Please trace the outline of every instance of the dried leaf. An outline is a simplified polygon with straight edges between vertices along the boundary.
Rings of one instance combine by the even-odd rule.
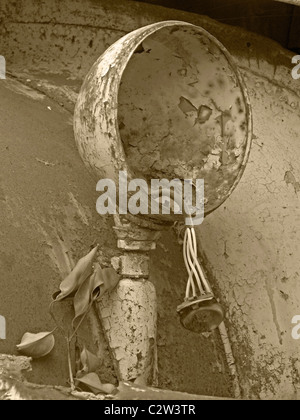
[[[80,374],[79,378],[83,376],[88,373],[92,373],[97,371],[100,367],[102,363],[102,361],[95,355],[89,351],[84,347],[83,351],[81,352],[80,359],[82,366],[82,370],[78,373]]]
[[[78,290],[88,277],[92,274],[93,270],[93,262],[97,254],[98,246],[96,246],[90,253],[81,259],[79,261],[76,266],[73,270],[61,284],[60,287],[60,292],[55,299],[56,301],[60,301],[71,295]]]
[[[80,317],[86,314],[90,307],[90,304],[94,301],[98,294],[98,291],[103,282],[101,274],[101,268],[98,264],[94,272],[81,286],[77,292],[74,298],[74,304],[75,316],[73,322],[73,327],[76,320]]]
[[[115,387],[114,385],[110,384],[102,384],[97,374],[95,373],[89,373],[81,378],[77,379],[78,382],[85,385],[96,395],[101,393],[110,394],[114,391]]]
[[[105,292],[110,291],[112,291],[118,284],[120,280],[120,276],[117,273],[114,268],[105,268],[100,271],[102,272],[98,274],[100,275],[101,273],[102,282],[104,282],[100,286],[100,290],[94,289],[94,294],[98,293],[97,294],[96,299],[101,299]]]
[[[89,277],[89,279],[84,282],[79,289],[76,294],[74,298],[74,304],[75,316],[72,323],[73,323],[73,327],[76,320],[80,317],[86,314],[90,306],[91,300],[91,286],[93,282],[94,276],[95,278],[95,272],[93,275]]]
[[[106,291],[110,291],[114,289],[118,283],[120,279],[120,277],[113,268],[107,268],[103,269],[98,265],[91,277],[81,285],[74,298],[74,304],[75,316],[73,322],[73,327],[77,319],[85,315],[93,301],[99,299],[103,296]]]
[[[36,334],[26,333],[23,337],[20,344],[17,347],[18,351],[22,353],[23,355],[37,359],[44,357],[50,353],[53,349],[55,345],[55,339],[52,332],[47,332],[43,333]]]

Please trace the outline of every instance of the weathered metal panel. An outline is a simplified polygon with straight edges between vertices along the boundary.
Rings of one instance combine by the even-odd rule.
[[[126,33],[141,26],[161,20],[172,19],[187,21],[203,27],[220,39],[233,55],[240,69],[244,71],[254,110],[255,139],[250,162],[242,183],[226,204],[207,219],[200,234],[212,273],[217,279],[223,301],[227,303],[234,351],[237,358],[241,383],[247,396],[279,398],[296,398],[299,382],[299,342],[291,340],[291,316],[299,313],[299,199],[296,193],[299,180],[299,144],[298,140],[300,83],[291,77],[291,62],[292,54],[271,41],[239,29],[230,27],[196,15],[145,5],[120,1],[47,2],[41,3],[28,0],[15,3],[1,0],[1,54],[7,55],[8,71],[21,73],[26,82],[29,73],[34,82],[33,68],[37,73],[38,84],[54,96],[52,88],[61,84],[76,97],[79,85],[59,78],[50,78],[49,73],[65,71],[69,77],[78,78],[79,82],[106,47]],[[156,284],[159,302],[159,352],[163,361],[160,380],[164,387],[178,388],[201,393],[206,387],[207,393],[219,392],[215,385],[225,376],[214,372],[223,362],[210,367],[211,360],[206,353],[215,351],[212,342],[186,335],[184,339],[171,312],[180,300],[185,278],[183,266],[173,266],[179,258],[179,249],[169,244],[175,239],[166,237],[154,256],[151,277]],[[21,255],[21,260],[28,264],[36,264],[36,278],[50,278],[56,281],[59,273],[55,268],[43,269],[37,251],[39,242],[34,235],[32,242],[25,241],[30,257],[26,256],[22,247],[15,248],[15,241],[10,241],[9,254]],[[77,156],[64,169],[74,167],[76,171],[68,176],[72,189],[85,175]],[[17,279],[24,278],[24,267],[8,275],[3,281],[13,285],[13,291],[18,286]],[[92,228],[85,241],[76,245],[72,253],[75,260],[94,236]],[[59,148],[66,143],[66,138],[60,136],[65,129],[56,129],[47,140],[59,138]],[[36,230],[36,223],[28,224],[19,209],[22,230]],[[207,384],[197,384],[194,377],[195,371],[202,372]],[[84,235],[86,229],[84,224],[78,231],[71,230],[73,240]],[[193,366],[185,359],[180,362],[182,355],[193,349]],[[28,323],[24,322],[19,332],[13,332],[11,343],[15,343]],[[89,208],[94,202],[91,191],[83,201]],[[16,299],[23,304],[20,294],[25,296],[28,287],[22,286]],[[47,189],[56,191],[61,179],[53,178],[53,186]],[[83,193],[94,190],[87,178]],[[61,243],[55,235],[55,248],[60,256]],[[56,153],[45,157],[51,163],[57,159]],[[51,88],[41,80],[53,82]],[[52,168],[41,165],[43,172]],[[4,226],[10,213],[5,212]],[[10,115],[14,122],[17,110]],[[59,174],[64,180],[65,170]],[[11,262],[5,272],[10,273]],[[46,327],[42,318],[39,325]],[[177,380],[173,377],[175,365]],[[103,236],[101,224],[99,237]],[[12,127],[19,127],[20,121]],[[188,372],[188,380],[183,373]],[[63,232],[69,231],[68,225]],[[12,162],[11,168],[19,155]]]

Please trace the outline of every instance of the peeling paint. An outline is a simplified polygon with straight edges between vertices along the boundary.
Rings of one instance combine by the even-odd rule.
[[[292,171],[287,171],[285,174],[284,179],[287,185],[292,185],[296,194],[299,192],[300,192],[300,182],[297,181]]]
[[[111,178],[117,182],[119,170],[126,170],[130,179],[141,177],[147,180],[160,178],[205,179],[205,212],[209,213],[219,206],[232,192],[240,180],[248,159],[252,136],[252,122],[250,105],[245,85],[228,52],[215,38],[201,28],[181,22],[167,21],[148,26],[127,35],[111,46],[95,63],[86,78],[78,98],[74,117],[75,137],[80,154],[90,171],[98,177]],[[141,42],[148,53],[134,54]],[[187,72],[184,79],[179,71],[183,62]],[[178,26],[177,32],[171,30]],[[174,216],[165,219],[174,220]],[[217,79],[222,88],[216,84]]]

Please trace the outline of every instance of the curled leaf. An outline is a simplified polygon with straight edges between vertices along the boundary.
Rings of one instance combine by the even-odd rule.
[[[110,384],[102,384],[100,380],[100,379],[96,373],[89,373],[81,378],[77,379],[78,382],[85,385],[86,386],[96,395],[102,393],[106,394],[110,394],[114,391],[115,387],[114,385]]]
[[[84,348],[81,353],[80,357],[80,361],[82,366],[82,369],[78,372],[77,377],[77,378],[81,378],[87,374],[88,373],[92,373],[97,371],[100,367],[102,363],[102,362],[99,358],[84,347]]]
[[[97,253],[98,244],[91,252],[81,259],[79,261],[73,270],[61,284],[59,293],[54,295],[55,301],[60,301],[66,298],[71,295],[78,290],[83,283],[89,278],[93,271],[93,263]]]
[[[91,299],[90,300],[91,293],[90,288],[91,290],[91,285],[93,281],[94,274],[91,276],[81,285],[74,298],[74,304],[75,316],[72,323],[74,328],[75,321],[80,317],[86,314],[90,307]]]
[[[41,333],[36,334],[26,333],[23,337],[20,344],[17,347],[18,351],[24,355],[36,359],[44,357],[50,353],[53,349],[55,345],[55,339],[52,332],[47,332]]]
[[[98,264],[98,267],[90,277],[81,285],[76,294],[74,298],[74,303],[75,317],[73,321],[73,325],[78,318],[86,314],[90,307],[91,303],[94,299],[94,292],[98,290],[98,289],[103,283],[102,279],[99,275],[99,271],[102,270]]]
[[[100,276],[101,274],[102,282],[102,286],[101,284],[99,290],[95,289],[94,293],[98,293],[97,294],[96,298],[99,299],[108,291],[112,291],[118,284],[120,280],[120,276],[117,273],[114,268],[103,268],[99,274]]]
[[[76,294],[74,298],[74,303],[75,317],[73,321],[73,327],[76,320],[81,317],[85,315],[93,301],[101,298],[106,291],[110,291],[114,289],[118,283],[120,279],[120,277],[113,268],[107,268],[103,269],[98,265],[93,274],[81,285]]]

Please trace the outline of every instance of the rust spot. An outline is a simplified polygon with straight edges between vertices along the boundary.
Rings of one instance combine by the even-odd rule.
[[[170,29],[170,34],[172,34],[179,31],[181,29],[178,27],[174,27]]]
[[[134,54],[141,54],[145,52],[145,50],[143,46],[143,44],[140,44],[135,51]]]
[[[290,300],[289,299],[289,295],[282,291],[280,291],[281,297],[286,301]]]
[[[134,54],[139,54],[148,53],[148,55],[151,51],[151,49],[146,50],[143,45],[144,44],[140,44],[135,51]]]
[[[186,98],[182,96],[181,98],[180,96],[180,101],[179,105],[178,105],[181,110],[184,114],[187,114],[191,112],[198,112],[197,108]]]
[[[207,106],[202,105],[199,109],[198,112],[198,116],[196,122],[197,123],[203,124],[209,120],[213,112],[213,110]]]
[[[121,121],[119,124],[119,130],[121,130],[125,128],[125,126],[124,122]]]
[[[291,171],[287,171],[285,174],[284,180],[288,186],[290,183],[294,188],[296,195],[300,190],[300,184],[296,179],[294,175]]]
[[[236,104],[238,111],[240,114],[244,113],[244,108],[242,104],[241,98],[239,96],[236,100]]]
[[[220,86],[221,89],[223,87],[225,83],[223,78],[220,77],[217,81],[219,86]]]
[[[178,75],[184,77],[188,76],[187,75],[187,69],[180,69],[182,70],[178,70]]]

